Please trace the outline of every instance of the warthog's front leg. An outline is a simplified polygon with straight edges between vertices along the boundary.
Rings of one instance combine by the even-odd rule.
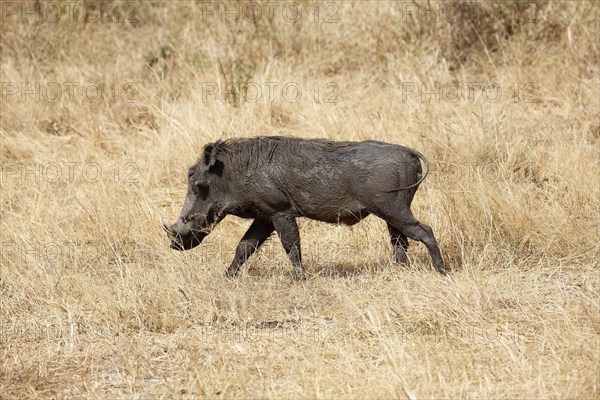
[[[388,223],[388,230],[390,234],[391,240],[392,245],[394,250],[394,256],[395,262],[402,264],[406,261],[408,246],[408,241],[406,236],[397,229]]]
[[[287,215],[275,215],[272,219],[273,224],[279,236],[283,246],[292,263],[292,269],[294,276],[297,280],[302,280],[306,279],[305,271],[302,265],[299,230],[296,222],[295,217]]]
[[[275,230],[273,225],[270,221],[255,219],[238,245],[236,251],[234,259],[231,265],[226,272],[227,277],[233,277],[238,275],[241,267],[244,263],[264,242],[271,234]]]

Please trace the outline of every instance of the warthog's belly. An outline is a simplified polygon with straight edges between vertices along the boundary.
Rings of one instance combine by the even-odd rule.
[[[304,214],[305,217],[312,219],[329,223],[349,225],[353,225],[357,223],[369,215],[369,213],[364,209],[354,211],[348,210],[327,210],[330,212],[312,213]]]

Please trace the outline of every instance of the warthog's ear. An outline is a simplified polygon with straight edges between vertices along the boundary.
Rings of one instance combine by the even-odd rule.
[[[214,144],[209,144],[205,146],[202,159],[204,165],[209,169],[214,165],[216,161],[217,151],[217,145],[216,143]]]
[[[206,167],[208,171],[217,175],[220,176],[222,175],[224,165],[222,161],[218,160],[217,159],[218,148],[221,142],[219,141],[205,146],[202,158],[202,162]]]

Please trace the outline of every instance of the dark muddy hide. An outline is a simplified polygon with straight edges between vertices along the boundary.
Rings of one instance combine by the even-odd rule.
[[[428,163],[422,154],[406,147],[375,141],[353,142],[337,142],[320,139],[302,139],[283,137],[258,137],[220,141],[206,145],[199,160],[188,170],[188,192],[181,214],[176,223],[170,226],[162,224],[172,241],[171,247],[178,250],[186,250],[196,247],[220,220],[229,214],[254,220],[237,247],[235,257],[227,272],[228,277],[238,275],[242,265],[275,230],[278,234],[283,246],[291,260],[295,277],[302,279],[306,276],[302,265],[299,233],[295,218],[302,217],[332,223],[354,224],[372,213],[387,222],[396,262],[405,262],[409,238],[426,244],[437,271],[447,274],[440,252],[431,228],[415,219],[410,210],[412,199],[419,185],[427,175]],[[422,175],[421,160],[425,163],[427,170]]]

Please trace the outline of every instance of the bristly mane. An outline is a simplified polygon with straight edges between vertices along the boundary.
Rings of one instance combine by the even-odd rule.
[[[334,142],[324,139],[305,139],[292,137],[270,136],[262,136],[264,137],[242,138],[237,138],[214,142],[212,145],[216,147],[216,154],[225,156],[228,160],[228,164],[233,170],[246,172],[255,169],[257,166],[269,164],[278,158],[287,154],[298,154],[302,146],[309,142],[314,146],[322,149],[326,149],[345,145],[343,142]]]

